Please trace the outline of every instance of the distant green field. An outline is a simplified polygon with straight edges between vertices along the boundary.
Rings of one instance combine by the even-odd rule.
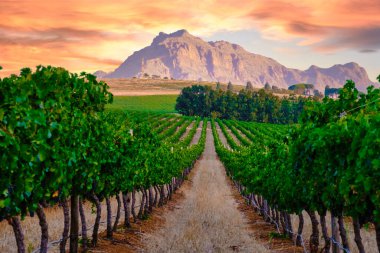
[[[107,106],[106,108],[111,110],[116,109],[136,111],[141,111],[164,112],[175,112],[175,107],[176,99],[179,95],[150,95],[148,96],[115,96],[114,99],[113,104]]]

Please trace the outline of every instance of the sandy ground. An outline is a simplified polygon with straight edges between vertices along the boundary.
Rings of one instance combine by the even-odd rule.
[[[201,136],[203,125],[203,121],[200,121],[199,126],[198,124],[197,130],[190,144],[190,145],[194,145],[198,143]]]
[[[26,217],[21,223],[25,238],[25,245],[27,252],[31,252],[39,246],[40,242],[40,227],[38,221],[37,214],[34,218]],[[54,241],[61,238],[63,226],[63,212],[62,208],[57,206],[44,209],[48,223],[49,235],[49,241]],[[0,222],[0,253],[10,253],[17,252],[16,243],[13,232],[12,227],[8,225],[6,221]],[[84,208],[86,215],[86,220],[88,228],[93,226],[95,219],[95,215],[92,210],[92,204],[87,201],[85,204]],[[102,216],[99,231],[102,231],[106,229],[105,218],[106,220],[106,205],[104,200],[102,203]],[[112,198],[112,204],[113,214],[115,214],[117,205],[115,198]],[[49,252],[59,252],[59,245],[49,248]],[[92,230],[88,231],[88,235],[91,236]],[[121,223],[123,220],[121,217]]]
[[[362,240],[366,253],[379,253],[377,246],[376,241],[376,236],[374,228],[367,228],[367,229],[363,227],[361,230],[361,234]],[[345,227],[347,232],[350,248],[351,253],[357,253],[359,252],[357,248],[356,244],[354,240],[354,235],[353,226],[350,218],[345,218]],[[304,220],[304,224],[303,237],[307,240],[309,240],[312,230],[311,221],[309,216],[304,210],[303,214]],[[299,222],[298,216],[295,215],[291,215],[293,228],[294,231],[297,231],[298,226]],[[330,213],[328,212],[326,216],[327,227],[329,235],[331,235],[331,222]],[[322,236],[320,221],[319,223],[320,239],[320,247],[324,246],[325,243]],[[319,222],[321,218],[316,213]],[[340,238],[339,239],[340,242]]]
[[[208,125],[207,134],[206,147],[201,159],[197,162],[192,181],[191,188],[184,192],[184,201],[178,204],[173,212],[165,214],[165,225],[160,229],[152,233],[144,234],[143,241],[146,248],[141,252],[255,252],[271,252],[261,244],[255,240],[249,229],[247,218],[238,209],[238,204],[233,196],[230,185],[228,183],[222,163],[218,160],[213,142],[213,138],[210,127]]]

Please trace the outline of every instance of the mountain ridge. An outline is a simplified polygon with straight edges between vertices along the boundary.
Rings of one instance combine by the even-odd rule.
[[[211,41],[207,42],[198,37],[192,35],[187,31],[183,29],[169,34],[161,32],[155,37],[150,45],[132,54],[114,71],[107,74],[100,72],[104,78],[122,78],[141,77],[146,73],[163,77],[188,80],[231,82],[235,84],[244,85],[248,80],[256,87],[263,87],[265,83],[282,88],[287,88],[291,85],[298,83],[309,83],[314,84],[316,89],[323,90],[326,85],[333,87],[342,87],[347,79],[351,79],[356,82],[359,90],[364,90],[369,85],[376,84],[369,79],[365,69],[355,62],[351,62],[344,64],[336,64],[328,68],[321,68],[312,64],[307,70],[288,68],[271,58],[249,52],[239,45],[225,41]]]

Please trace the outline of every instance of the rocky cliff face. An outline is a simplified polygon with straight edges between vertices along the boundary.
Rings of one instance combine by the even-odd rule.
[[[135,52],[124,61],[115,71],[108,74],[104,77],[111,78],[127,78],[135,76],[138,77],[146,73],[150,75],[158,75],[162,77],[172,77],[176,79],[214,81],[226,82],[230,81],[235,84],[244,84],[250,80],[255,87],[263,87],[266,82],[272,85],[284,88],[297,83],[310,83],[315,85],[317,89],[323,90],[326,85],[333,87],[341,87],[347,79],[353,79],[358,85],[359,89],[363,90],[370,84],[374,84],[369,79],[365,70],[356,63],[350,63],[343,65],[335,65],[330,68],[320,68],[313,66],[304,71],[287,68],[271,58],[248,52],[240,46],[223,41],[211,42],[206,42],[201,39],[190,34],[185,30],[180,30],[170,34],[161,33],[154,39],[151,45]]]

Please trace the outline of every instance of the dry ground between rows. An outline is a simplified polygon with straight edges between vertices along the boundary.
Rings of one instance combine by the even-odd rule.
[[[173,194],[172,199],[167,202],[164,206],[155,208],[146,220],[138,221],[135,223],[131,222],[132,228],[126,228],[119,226],[118,232],[114,232],[114,239],[112,240],[107,239],[105,231],[101,233],[98,247],[89,251],[90,252],[107,252],[111,253],[122,252],[129,253],[141,251],[144,247],[142,240],[144,234],[153,232],[165,225],[165,216],[177,208],[180,203],[184,201],[184,192],[191,189],[192,183],[192,179],[194,175],[194,170],[189,174],[188,178],[177,191]]]
[[[99,246],[91,252],[210,252],[302,252],[301,248],[293,246],[293,242],[288,239],[271,238],[270,235],[275,232],[275,228],[266,222],[247,205],[225,173],[224,167],[220,167],[220,162],[218,158],[213,156],[214,148],[211,130],[207,129],[206,151],[197,162],[189,177],[168,203],[164,207],[156,208],[147,220],[136,222],[131,229],[120,229],[114,236],[114,240],[107,240],[102,232]],[[206,158],[212,163],[216,163],[217,171],[211,173],[218,173],[225,185],[221,185],[213,194],[218,194],[218,190],[223,192],[223,186],[228,194],[225,198],[225,204],[223,203],[224,199],[220,199],[215,202],[202,195],[201,198],[205,198],[203,202],[197,200],[196,192],[203,189],[194,189],[203,185],[201,180],[206,180],[201,175],[205,177],[211,168],[206,168],[201,164]],[[203,213],[198,210],[186,210],[194,200],[201,209],[211,213]],[[219,222],[211,214],[216,216],[220,214],[230,220],[222,221],[222,227],[212,223]],[[221,231],[208,230],[202,226],[207,223],[207,227],[217,228]],[[193,219],[192,215],[200,218],[201,227]],[[214,207],[223,209],[221,214],[212,207],[215,203],[219,203]],[[206,202],[210,203],[211,208],[199,206]],[[227,223],[236,226],[236,228],[224,227]],[[223,238],[216,238],[212,233],[217,234]],[[188,240],[190,230],[194,232]],[[210,245],[210,241],[220,245]],[[212,183],[207,181],[210,188]],[[183,245],[189,242],[191,241],[190,245]],[[218,177],[218,175],[212,174],[212,176]],[[236,235],[227,234],[231,232]]]

